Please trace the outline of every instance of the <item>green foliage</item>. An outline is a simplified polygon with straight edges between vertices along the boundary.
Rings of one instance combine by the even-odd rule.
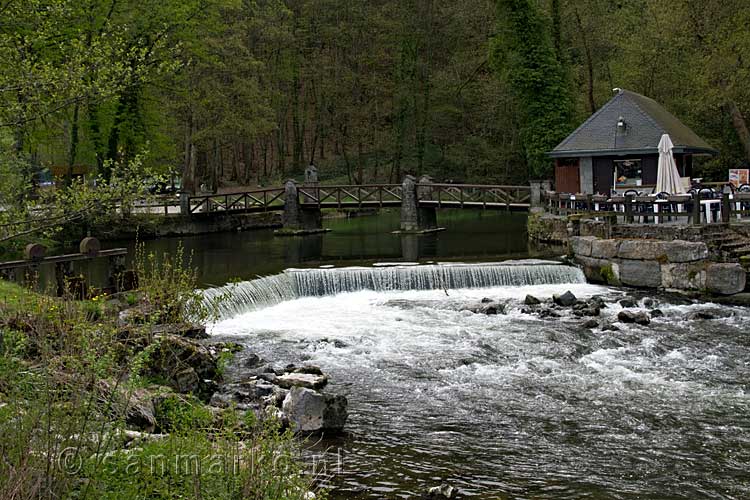
[[[522,115],[520,137],[530,173],[534,178],[549,178],[551,171],[551,161],[546,154],[558,144],[572,129],[572,105],[564,71],[556,55],[547,24],[536,3],[528,0],[498,0],[500,24],[499,33],[493,40],[490,56],[493,67],[502,74],[518,100]]]
[[[148,388],[160,429],[170,434],[128,443],[125,433],[129,404],[134,403],[136,391],[143,391],[144,381],[139,375],[156,344],[132,344],[131,330],[118,329],[117,317],[100,308],[92,315],[92,305],[99,306],[103,296],[83,302],[47,297],[0,280],[0,448],[4,454],[0,464],[0,498],[69,498],[94,499],[146,498],[170,500],[178,498],[234,499],[238,498],[303,500],[312,482],[303,469],[299,444],[289,432],[281,432],[278,421],[262,420],[228,409],[217,415],[192,395],[177,395],[165,388]],[[179,291],[191,286],[190,272],[177,270],[174,263],[157,268],[177,281],[168,291],[163,281],[142,280],[149,288],[137,290],[135,296],[159,305],[158,311],[178,311],[187,304]]]

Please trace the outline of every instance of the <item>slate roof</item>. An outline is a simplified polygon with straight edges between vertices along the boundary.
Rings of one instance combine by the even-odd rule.
[[[674,146],[674,153],[704,154],[717,155],[717,151],[659,104],[648,97],[626,90],[620,90],[612,99],[603,106],[548,154],[553,157],[599,156],[633,154],[657,154],[659,142],[663,133],[669,134]],[[624,132],[618,130],[617,123],[621,116],[627,125]]]

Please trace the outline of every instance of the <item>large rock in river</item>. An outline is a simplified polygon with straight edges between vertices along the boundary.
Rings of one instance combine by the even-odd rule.
[[[347,407],[348,403],[344,396],[338,395],[322,394],[310,389],[299,387],[293,387],[287,395],[283,402],[282,409],[293,429],[297,432],[316,432],[328,430],[337,431],[342,430],[348,417]]]
[[[571,291],[567,291],[561,295],[553,295],[553,299],[554,303],[560,306],[565,307],[569,307],[574,305],[577,301],[576,297]]]
[[[727,263],[723,264],[717,263],[712,263],[707,266],[706,271],[706,289],[710,292],[725,295],[730,295],[742,292],[745,288],[746,284],[746,273],[740,264],[734,263]]]

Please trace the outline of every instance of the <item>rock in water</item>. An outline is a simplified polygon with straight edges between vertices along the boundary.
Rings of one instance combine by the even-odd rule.
[[[422,498],[426,500],[432,500],[453,499],[457,498],[457,492],[455,488],[447,484],[442,484],[439,486],[430,488],[427,492]]]
[[[283,388],[299,387],[303,387],[311,389],[322,389],[327,384],[328,380],[327,376],[317,374],[292,372],[277,377],[275,383]]]
[[[622,310],[618,315],[618,320],[623,323],[635,323],[641,325],[648,325],[650,322],[650,318],[648,314],[644,312],[637,312],[626,310]]]
[[[343,429],[348,416],[347,407],[348,403],[346,397],[339,395],[322,394],[310,389],[294,386],[284,400],[282,407],[284,413],[287,417],[292,428],[297,432],[339,431]]]
[[[526,296],[524,301],[525,305],[537,305],[541,303],[541,301],[537,298],[531,295],[526,295]]]
[[[619,301],[620,306],[624,308],[635,308],[637,305],[635,301],[629,298],[627,298]]]
[[[599,322],[597,320],[591,319],[582,324],[582,327],[585,328],[591,329],[596,328],[599,326]]]
[[[565,307],[569,307],[575,304],[577,300],[576,296],[570,291],[566,291],[563,295],[553,295],[553,299],[554,303],[560,306]]]

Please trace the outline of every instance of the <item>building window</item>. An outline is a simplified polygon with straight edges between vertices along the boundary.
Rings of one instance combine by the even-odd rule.
[[[642,163],[640,159],[629,159],[627,160],[615,160],[614,165],[615,189],[635,187],[642,185]]]

